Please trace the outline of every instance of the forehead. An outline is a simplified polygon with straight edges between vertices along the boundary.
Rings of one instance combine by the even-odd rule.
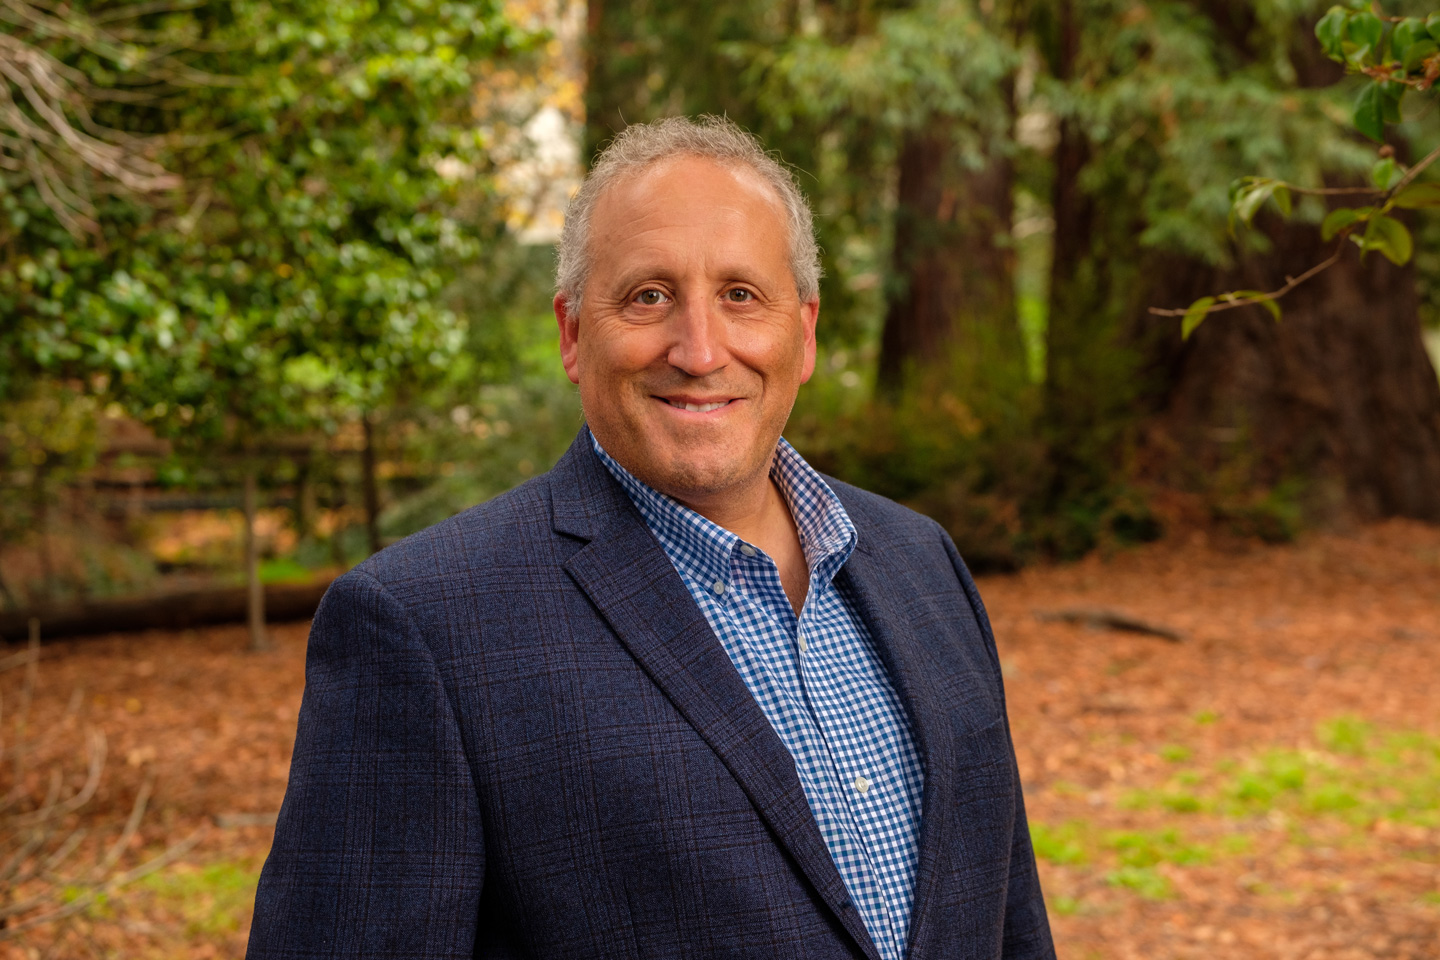
[[[723,239],[721,235],[736,232],[778,234],[788,240],[786,211],[778,191],[755,171],[744,164],[725,164],[708,158],[683,156],[658,161],[609,185],[597,200],[591,218],[591,241],[597,254],[605,255],[604,237],[612,242],[658,232],[711,231],[715,240]]]

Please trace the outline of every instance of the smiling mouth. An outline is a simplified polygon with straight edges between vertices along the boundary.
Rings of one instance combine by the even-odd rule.
[[[721,408],[729,404],[730,400],[705,403],[692,403],[674,400],[661,397],[664,401],[673,407],[692,412],[710,412]]]

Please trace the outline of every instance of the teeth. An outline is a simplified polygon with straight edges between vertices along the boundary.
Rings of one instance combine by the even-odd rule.
[[[727,401],[703,404],[698,404],[684,403],[668,400],[671,405],[680,408],[693,412],[709,412],[720,408],[726,405]]]

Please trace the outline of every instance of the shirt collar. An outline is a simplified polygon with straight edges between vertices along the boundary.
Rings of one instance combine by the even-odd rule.
[[[729,569],[744,542],[736,535],[644,483],[613,459],[590,433],[594,451],[629,496],[674,563],[702,583],[728,579]],[[778,442],[770,473],[781,492],[795,522],[812,580],[829,581],[853,552],[859,535],[839,499],[821,477],[783,437]]]

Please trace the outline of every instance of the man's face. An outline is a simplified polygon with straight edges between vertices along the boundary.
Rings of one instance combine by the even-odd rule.
[[[706,159],[682,157],[660,163],[609,187],[592,212],[589,246],[591,267],[578,316],[556,297],[563,365],[578,387],[586,419],[601,445],[622,465],[653,487],[691,505],[745,492],[765,480],[776,445],[802,383],[813,373],[818,301],[800,302],[790,268],[788,234],[780,201],[772,189],[747,169],[733,170]]]

